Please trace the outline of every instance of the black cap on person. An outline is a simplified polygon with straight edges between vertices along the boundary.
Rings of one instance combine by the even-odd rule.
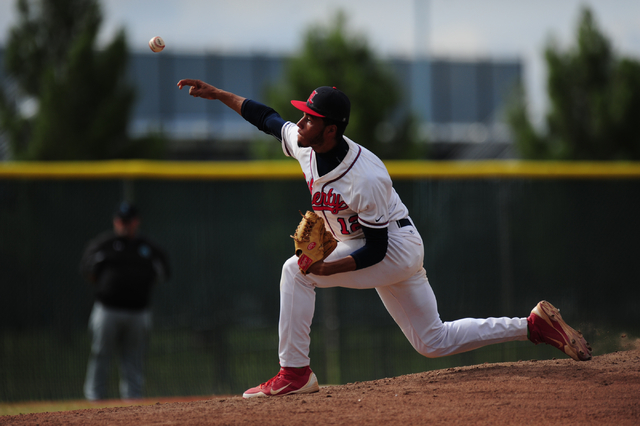
[[[338,123],[347,124],[349,120],[350,110],[350,102],[347,96],[335,87],[321,86],[313,91],[306,102],[294,100],[291,101],[292,105],[303,112],[316,116],[330,119]]]
[[[137,207],[131,203],[126,201],[122,201],[118,206],[114,215],[114,216],[123,220],[124,221],[130,221],[130,220],[138,217],[139,213]]]

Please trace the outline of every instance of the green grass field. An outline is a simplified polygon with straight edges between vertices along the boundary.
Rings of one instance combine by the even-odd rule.
[[[172,397],[164,398],[148,398],[134,401],[116,400],[117,399],[92,402],[83,400],[45,401],[24,402],[10,403],[0,403],[0,416],[7,416],[34,413],[51,412],[67,411],[113,407],[124,407],[131,406],[152,405],[162,403],[201,400],[209,398],[206,396],[198,397],[192,396],[181,398]]]

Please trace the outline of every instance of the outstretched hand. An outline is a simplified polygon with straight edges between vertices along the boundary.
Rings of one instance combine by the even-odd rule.
[[[211,85],[200,80],[192,79],[181,79],[177,84],[178,88],[181,89],[185,86],[190,86],[189,93],[191,96],[198,97],[211,100],[218,99],[217,95],[220,90]]]
[[[177,84],[178,88],[181,89],[185,86],[190,86],[189,94],[194,97],[198,97],[210,100],[218,100],[239,114],[242,114],[242,105],[245,99],[245,98],[218,88],[200,80],[192,79],[182,79]]]

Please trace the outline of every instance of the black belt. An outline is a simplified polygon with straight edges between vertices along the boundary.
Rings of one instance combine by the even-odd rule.
[[[409,218],[404,218],[397,221],[396,222],[399,228],[401,228],[407,226],[411,226],[412,224]]]

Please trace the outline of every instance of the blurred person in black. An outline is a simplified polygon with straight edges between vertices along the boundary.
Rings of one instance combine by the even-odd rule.
[[[148,338],[151,327],[151,295],[154,285],[170,276],[170,266],[166,252],[147,238],[138,234],[140,219],[136,206],[127,202],[121,202],[113,216],[113,231],[106,231],[90,241],[85,249],[80,266],[81,273],[93,286],[95,300],[89,321],[89,329],[92,341],[83,393],[88,400],[99,400],[107,398],[107,386],[111,361],[114,355],[118,357],[120,377],[120,398],[125,399],[137,399],[143,397],[144,377],[144,360]]]

